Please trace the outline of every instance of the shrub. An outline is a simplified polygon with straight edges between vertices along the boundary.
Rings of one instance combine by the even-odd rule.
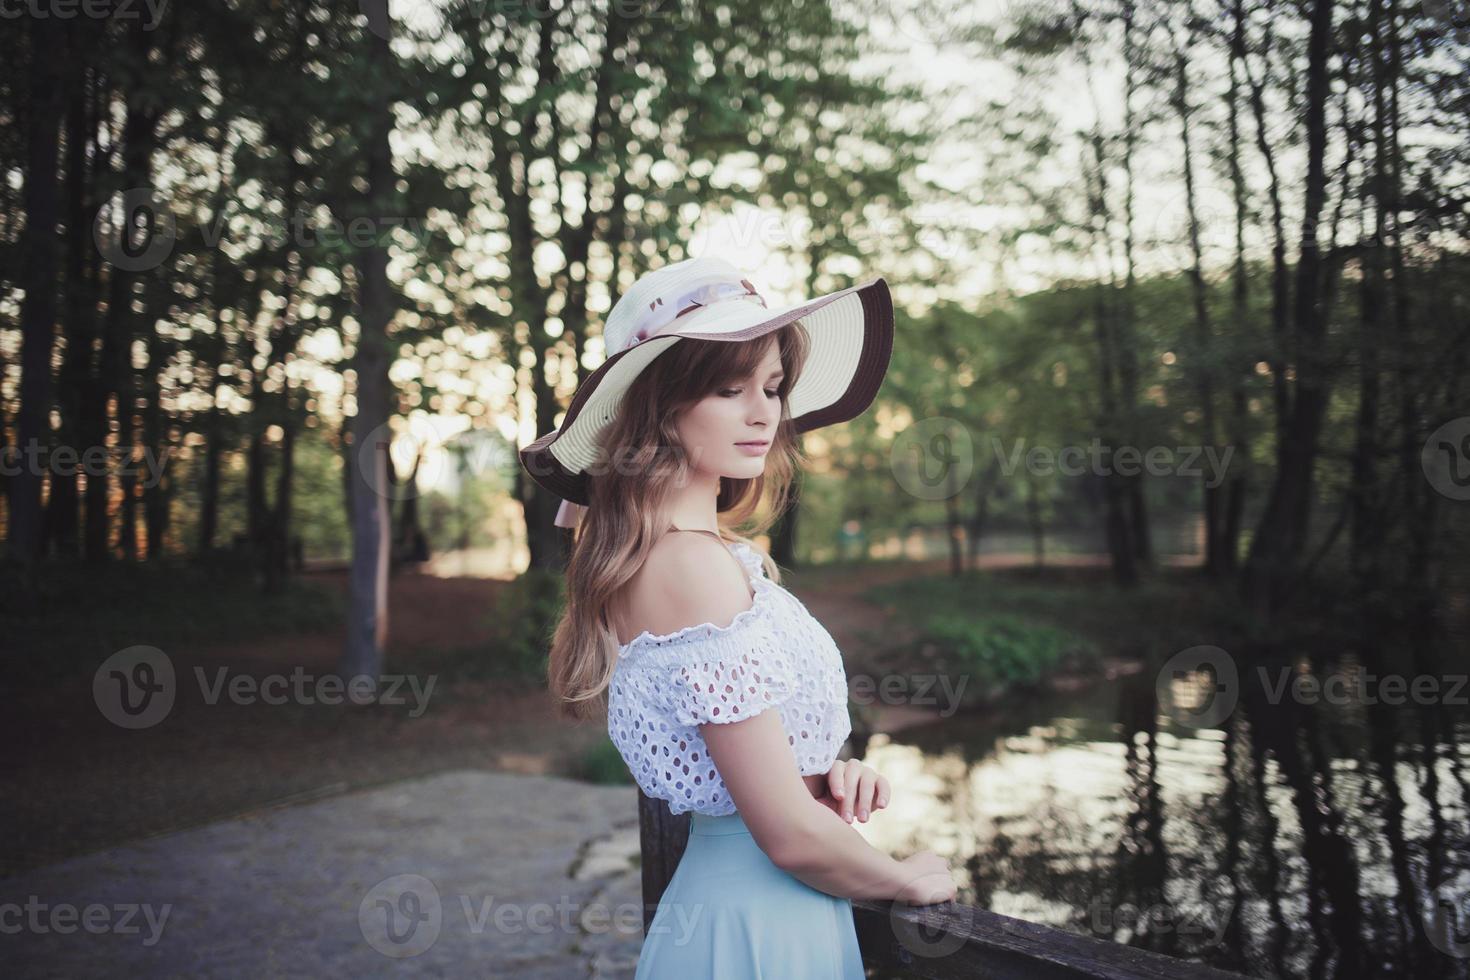
[[[924,631],[927,641],[956,656],[988,683],[1036,685],[1050,672],[1060,667],[1073,666],[1096,658],[1096,651],[1082,639],[1064,630],[1002,613],[971,615],[949,613],[933,615]]]
[[[615,785],[622,784],[631,784],[633,781],[626,764],[610,738],[604,737],[580,755],[573,768],[573,777],[594,783]]]

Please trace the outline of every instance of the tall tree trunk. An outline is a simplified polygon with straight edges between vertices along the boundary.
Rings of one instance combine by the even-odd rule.
[[[95,301],[101,290],[100,253],[94,247],[86,250],[89,260],[89,362],[92,344],[98,344],[97,362],[84,380],[80,406],[80,444],[85,447],[96,447],[105,454],[109,452],[109,398],[115,387],[116,363],[116,342],[113,335],[114,319],[111,309],[105,322],[98,319]],[[100,471],[88,474],[83,504],[83,555],[88,562],[102,562],[109,558],[111,465],[104,465]],[[89,132],[94,130],[111,98],[111,91],[100,76],[94,76],[88,99]],[[89,219],[86,232],[89,236],[97,213],[95,201],[87,213]]]
[[[95,123],[88,110],[91,73],[87,66],[88,34],[74,28],[68,31],[69,68],[66,83],[66,253],[64,274],[66,305],[64,324],[66,347],[57,402],[61,424],[59,442],[78,454],[77,467],[65,473],[53,472],[46,524],[48,540],[55,542],[57,552],[70,559],[79,555],[79,471],[91,468],[86,454],[90,444],[84,432],[84,401],[91,379],[95,305],[94,282],[89,279],[89,256],[95,253],[89,209],[91,175],[88,165],[88,152],[93,148],[92,129]]]
[[[798,472],[789,504],[774,526],[771,535],[770,556],[781,566],[791,568],[797,567],[796,548],[802,475]]]
[[[131,559],[137,555],[135,473],[135,373],[132,362],[132,351],[137,318],[132,309],[137,282],[144,281],[125,261],[110,261],[108,308],[99,368],[108,392],[115,394],[116,450],[126,469],[120,481],[122,518],[119,541],[124,558]],[[121,186],[128,189],[152,187],[151,163],[160,111],[147,93],[126,92],[127,105],[121,148],[123,164]],[[109,245],[114,257],[141,255],[154,229],[138,227],[135,213],[127,210],[136,203],[124,198],[114,217],[119,240]],[[133,58],[138,66],[148,65],[153,45],[151,32],[137,31],[130,36],[135,48]],[[98,561],[106,556],[105,538],[101,553],[93,553],[89,542],[88,557]],[[90,538],[91,496],[89,492],[89,534]]]
[[[1234,21],[1230,43],[1229,84],[1226,100],[1228,119],[1227,160],[1234,207],[1235,229],[1234,261],[1231,276],[1231,336],[1235,339],[1229,357],[1230,413],[1227,425],[1227,440],[1233,454],[1224,474],[1222,527],[1219,535],[1220,559],[1223,569],[1233,576],[1239,571],[1239,545],[1247,486],[1246,474],[1250,458],[1249,401],[1245,382],[1254,366],[1254,358],[1240,353],[1251,328],[1249,304],[1250,288],[1245,239],[1249,193],[1245,180],[1241,157],[1240,107],[1242,96],[1238,70],[1246,55],[1245,37],[1246,17],[1242,1],[1236,0],[1231,11]]]
[[[1113,310],[1107,299],[1116,289],[1100,283],[1094,289],[1093,318],[1102,406],[1098,426],[1104,444],[1112,447],[1111,464],[1123,443],[1123,416],[1132,414],[1120,402],[1117,381],[1119,357]],[[1111,465],[1104,479],[1106,517],[1105,526],[1114,579],[1119,585],[1130,586],[1138,581],[1136,540],[1128,526],[1128,478]],[[1095,239],[1102,239],[1101,253],[1108,257],[1112,254],[1105,237],[1108,224],[1106,172],[1108,165],[1099,131],[1093,130],[1090,141],[1093,167],[1086,177],[1089,185]]]
[[[1138,135],[1133,99],[1137,89],[1137,59],[1134,54],[1135,4],[1130,0],[1123,2],[1125,76],[1122,166],[1124,177],[1123,229],[1124,280],[1118,314],[1119,397],[1124,409],[1124,436],[1130,445],[1140,445],[1143,440],[1138,414],[1140,375],[1137,333],[1135,218],[1134,158]],[[1143,471],[1126,475],[1126,518],[1135,558],[1139,565],[1150,565],[1154,558]]]
[[[30,18],[29,111],[26,122],[27,168],[24,189],[26,220],[23,245],[25,295],[21,307],[21,366],[20,407],[17,422],[18,445],[26,464],[18,467],[10,486],[9,553],[26,565],[41,558],[43,465],[50,459],[51,362],[54,343],[56,283],[56,228],[59,216],[57,181],[59,146],[58,125],[63,109],[58,54],[63,38],[59,22],[53,17]]]
[[[212,403],[205,416],[204,425],[205,451],[200,500],[200,518],[198,540],[199,555],[207,555],[213,550],[218,524],[218,510],[222,453],[220,420],[217,406]]]
[[[1202,413],[1201,446],[1207,452],[1216,451],[1218,442],[1215,412],[1214,378],[1216,370],[1213,334],[1208,307],[1208,290],[1204,273],[1194,171],[1188,80],[1188,57],[1190,40],[1181,48],[1175,51],[1174,70],[1176,86],[1173,100],[1175,111],[1179,114],[1182,161],[1191,263],[1188,272],[1191,293],[1194,358],[1191,372]],[[1225,546],[1222,537],[1224,522],[1219,486],[1210,484],[1210,473],[1200,482],[1205,526],[1205,567],[1207,574],[1219,579],[1228,570],[1229,562],[1222,557]]]
[[[1314,0],[1311,10],[1305,119],[1307,130],[1307,170],[1294,303],[1296,398],[1276,453],[1277,473],[1263,516],[1253,538],[1243,584],[1243,593],[1257,612],[1269,612],[1292,573],[1307,541],[1313,498],[1313,477],[1320,435],[1329,393],[1325,326],[1321,314],[1321,255],[1318,240],[1318,225],[1326,194],[1324,162],[1326,136],[1325,109],[1330,87],[1327,71],[1332,39],[1332,0]]]
[[[277,472],[275,505],[270,509],[265,529],[263,555],[264,591],[268,594],[278,594],[283,590],[288,573],[290,555],[289,534],[294,468],[295,424],[288,416],[284,421],[280,455],[280,465]]]
[[[1039,567],[1044,564],[1045,532],[1035,478],[1029,475],[1025,478],[1026,494],[1026,513],[1033,540],[1034,564]]]
[[[1138,581],[1135,542],[1129,530],[1126,503],[1127,492],[1126,478],[1113,464],[1103,476],[1105,508],[1105,533],[1115,583],[1129,587]],[[1094,309],[1095,332],[1098,338],[1099,360],[1102,373],[1103,406],[1102,435],[1103,443],[1115,448],[1110,461],[1116,461],[1116,450],[1120,446],[1117,423],[1118,413],[1113,366],[1113,345],[1108,322],[1110,314],[1100,294]],[[1035,489],[1028,480],[1028,508],[1034,504]]]
[[[150,467],[143,470],[148,476],[143,482],[143,507],[146,525],[146,556],[151,561],[161,556],[169,519],[167,467],[172,455],[168,446],[167,424],[161,399],[162,376],[166,366],[163,339],[157,330],[149,329],[146,335],[147,365],[142,374],[145,403],[143,411],[143,457],[146,462],[147,454],[153,453],[160,471],[156,479]],[[149,293],[162,289],[157,280],[149,280]],[[149,301],[148,309],[167,308],[168,303],[156,304]]]
[[[357,259],[360,305],[360,332],[353,360],[357,382],[357,413],[353,420],[353,450],[357,465],[353,467],[352,520],[353,544],[350,577],[350,617],[341,673],[345,677],[380,677],[388,631],[388,564],[390,541],[387,472],[390,355],[387,333],[394,306],[388,272],[387,244],[379,237],[372,245],[359,251]],[[371,116],[366,146],[367,192],[364,207],[368,215],[393,214],[388,205],[394,194],[395,178],[390,143],[393,121],[391,93],[382,93],[366,102]],[[364,0],[364,11],[374,28],[363,37],[371,60],[381,66],[385,75],[393,70],[389,40],[392,24],[385,0]]]
[[[1384,243],[1387,210],[1395,206],[1398,191],[1390,185],[1382,37],[1382,0],[1370,0],[1368,14],[1369,65],[1371,69],[1373,162],[1370,183],[1373,229],[1363,253],[1360,289],[1358,407],[1351,467],[1349,564],[1357,590],[1366,597],[1376,591],[1381,573],[1381,533],[1384,518],[1376,464],[1379,446],[1377,429],[1381,404],[1379,337],[1384,333],[1385,281]]]
[[[967,529],[967,533],[969,568],[978,569],[980,560],[980,551],[989,516],[989,500],[1001,474],[1001,467],[994,463],[989,463],[982,477],[977,481],[973,507]]]

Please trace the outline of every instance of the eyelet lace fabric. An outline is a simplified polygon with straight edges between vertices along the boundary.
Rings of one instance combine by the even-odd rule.
[[[662,635],[645,631],[621,648],[608,693],[608,734],[640,787],[651,797],[668,800],[672,814],[690,811],[719,816],[737,811],[710,757],[697,725],[736,722],[777,708],[801,776],[826,773],[851,732],[845,668],[835,641],[797,598],[765,575],[760,556],[749,546],[738,542],[728,546],[744,566],[754,592],[753,604],[724,627],[707,622]]]

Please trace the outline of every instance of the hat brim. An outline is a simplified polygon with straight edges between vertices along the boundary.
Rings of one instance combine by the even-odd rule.
[[[537,483],[568,501],[588,505],[590,476],[585,469],[596,459],[599,435],[613,417],[630,384],[654,358],[681,339],[690,338],[736,342],[752,340],[801,319],[812,340],[808,360],[787,399],[796,432],[802,432],[852,419],[863,412],[875,399],[891,359],[894,325],[893,302],[885,280],[881,277],[774,311],[750,304],[721,304],[691,315],[682,330],[652,337],[609,358],[580,384],[559,428],[541,436],[518,452],[523,465]]]

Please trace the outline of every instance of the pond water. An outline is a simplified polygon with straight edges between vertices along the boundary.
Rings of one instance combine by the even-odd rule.
[[[1257,977],[1470,977],[1470,732],[1464,655],[1430,671],[1406,654],[1369,665],[1350,655],[1313,673],[1300,663],[1231,660],[1232,679],[1205,667],[1173,672],[1165,683],[1148,671],[1090,686],[1081,692],[1020,701],[873,738],[854,748],[894,786],[893,800],[861,830],[874,845],[900,854],[927,847],[949,857],[962,882],[958,901],[1020,918],[1197,960]],[[1388,675],[1429,676],[1437,683],[1399,691]]]

